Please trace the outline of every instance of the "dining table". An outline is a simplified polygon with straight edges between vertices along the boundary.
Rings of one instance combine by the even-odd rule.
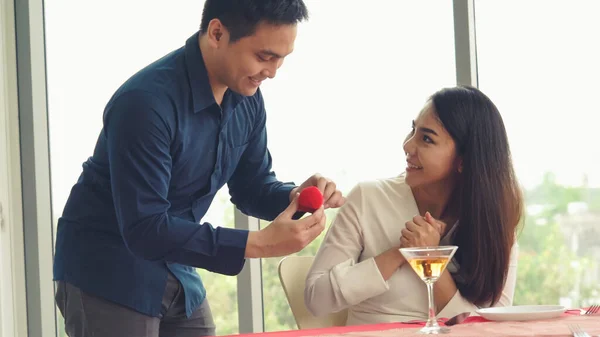
[[[443,336],[451,337],[456,336],[466,337],[475,336],[479,337],[484,336],[489,337],[504,336],[513,337],[529,336],[560,337],[574,336],[569,326],[577,326],[591,337],[600,336],[600,315],[582,315],[579,310],[570,310],[557,317],[549,319],[518,321],[492,321],[479,316],[469,316],[462,323],[450,326],[451,331]],[[230,337],[364,337],[391,337],[424,336],[417,332],[426,322],[400,323],[390,323],[350,326],[342,326],[314,329],[294,330],[245,334],[230,335]],[[439,319],[440,325],[444,325],[445,319]]]

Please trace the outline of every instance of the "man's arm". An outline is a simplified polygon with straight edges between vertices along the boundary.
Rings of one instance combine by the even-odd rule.
[[[247,231],[219,227],[215,229],[208,223],[200,225],[194,222],[172,216],[168,212],[171,205],[167,198],[172,165],[170,153],[170,144],[174,134],[174,124],[157,99],[149,93],[137,91],[124,93],[108,107],[105,116],[105,130],[110,168],[111,187],[118,224],[126,245],[133,254],[147,260],[162,260],[201,268],[223,274],[234,275],[240,272],[243,266],[248,233]]]
[[[262,96],[257,91],[257,98],[258,117],[248,145],[242,156],[236,169],[228,183],[229,190],[233,203],[245,214],[266,220],[272,220],[288,206],[293,196],[291,192],[296,186],[292,183],[285,183],[278,180],[272,169],[272,159],[267,146],[266,117]],[[293,218],[298,218],[302,215],[298,213]]]

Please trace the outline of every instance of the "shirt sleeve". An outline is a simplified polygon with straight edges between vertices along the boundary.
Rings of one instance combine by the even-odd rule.
[[[170,153],[170,145],[174,135],[174,120],[169,114],[169,108],[162,105],[160,100],[150,93],[140,91],[124,92],[110,104],[105,111],[104,134],[107,140],[107,147],[112,195],[118,224],[126,246],[135,255],[141,258],[154,261],[161,260],[202,268],[218,273],[234,275],[240,272],[244,264],[245,247],[248,235],[247,231],[219,227],[215,228],[209,223],[200,224],[170,215],[168,211],[171,205],[167,198],[171,176],[172,160]]]
[[[266,220],[272,220],[280,214],[290,203],[290,193],[295,186],[292,182],[286,183],[279,181],[272,169],[272,158],[267,146],[266,115],[264,103],[259,90],[256,97],[258,115],[250,141],[242,156],[234,173],[228,183],[229,191],[232,198],[232,203],[245,214]],[[298,218],[300,213],[294,217]]]
[[[380,295],[389,289],[388,282],[384,280],[375,262],[374,258],[358,261],[364,246],[361,224],[361,216],[363,192],[359,184],[348,194],[345,205],[340,209],[336,218],[333,222],[321,246],[307,275],[305,291],[305,303],[310,312],[316,316],[337,312],[370,298]]]
[[[512,304],[516,285],[518,258],[518,254],[519,250],[517,241],[515,242],[511,250],[508,273],[501,296],[498,302],[493,305],[493,307],[498,307],[511,306]],[[463,312],[474,312],[479,308],[465,299],[464,299],[458,290],[444,308],[438,313],[438,317],[449,318]]]

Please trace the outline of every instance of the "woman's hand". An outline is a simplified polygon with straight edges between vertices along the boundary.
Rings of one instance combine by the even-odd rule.
[[[410,221],[406,222],[406,228],[401,231],[402,235],[400,239],[402,249],[403,248],[433,246],[438,246],[442,234],[445,230],[446,224],[433,218],[429,212],[427,212],[424,217],[420,216],[416,216]]]

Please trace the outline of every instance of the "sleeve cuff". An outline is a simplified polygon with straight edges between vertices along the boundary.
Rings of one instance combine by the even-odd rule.
[[[245,252],[249,231],[244,230],[219,227],[216,229],[217,243],[217,250],[216,255],[218,260],[223,261],[216,266],[217,272],[228,275],[236,275],[240,273],[245,263]]]
[[[460,313],[467,312],[474,312],[477,308],[476,306],[464,299],[458,290],[457,290],[455,294],[442,310],[437,314],[437,317],[442,318],[450,318]]]
[[[373,258],[371,258],[356,264],[350,259],[335,266],[332,270],[333,283],[337,284],[343,297],[349,305],[355,305],[365,300],[381,294],[389,290],[389,285],[383,278]]]

